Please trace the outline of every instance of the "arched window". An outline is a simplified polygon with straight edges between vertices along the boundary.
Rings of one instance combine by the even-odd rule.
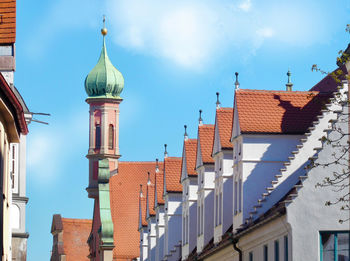
[[[98,149],[101,147],[101,128],[99,124],[96,125],[95,136],[95,148]]]
[[[114,128],[112,124],[110,124],[109,127],[109,136],[108,134],[109,139],[109,143],[108,143],[109,145],[109,147],[108,145],[109,149],[114,149]]]

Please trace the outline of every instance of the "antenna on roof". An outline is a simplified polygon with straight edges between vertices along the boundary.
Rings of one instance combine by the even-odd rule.
[[[217,99],[216,104],[216,108],[219,109],[220,108],[220,104],[221,104],[219,100],[219,92],[216,92]]]
[[[168,156],[167,148],[167,144],[164,144],[164,158],[167,158]]]
[[[199,113],[199,126],[202,126],[203,124],[202,114],[202,110],[200,108]]]
[[[287,74],[288,78],[288,81],[286,85],[286,91],[292,91],[293,83],[291,81],[291,73],[289,69],[288,70]]]
[[[140,186],[140,198],[143,198],[142,185],[141,183]]]
[[[187,127],[187,125],[184,125],[185,132],[184,133],[184,140],[188,140]]]
[[[240,86],[240,85],[238,81],[238,72],[235,72],[235,74],[236,80],[234,84],[235,84],[235,90],[238,90]]]
[[[148,186],[151,185],[150,174],[150,172],[148,172],[148,179],[147,184]]]
[[[159,170],[159,161],[157,157],[156,159],[156,171],[158,174]]]

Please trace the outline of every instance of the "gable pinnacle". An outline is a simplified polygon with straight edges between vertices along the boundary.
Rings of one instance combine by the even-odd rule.
[[[200,108],[199,113],[199,126],[202,126],[203,124],[202,114],[202,110]]]
[[[159,161],[157,157],[156,160],[156,168],[155,170],[158,174],[159,170]]]
[[[288,70],[287,74],[288,78],[288,81],[286,85],[286,91],[292,91],[293,83],[291,81],[291,73],[289,69]]]
[[[105,20],[105,15],[103,15],[103,28],[101,29],[101,33],[103,36],[104,38],[105,36],[106,34],[107,36],[107,30],[105,26],[105,22],[106,18]]]
[[[238,72],[235,72],[235,74],[236,80],[234,84],[235,84],[235,90],[238,90],[240,86],[240,83],[238,81]]]
[[[150,172],[148,172],[148,177],[147,186],[150,186],[151,184],[150,176]]]
[[[216,108],[219,109],[221,104],[219,100],[219,92],[216,92],[217,99],[216,104]]]
[[[184,140],[188,140],[187,127],[187,125],[184,125],[185,132],[184,133]]]
[[[167,158],[168,156],[167,148],[167,144],[164,144],[164,158]]]
[[[143,198],[142,185],[141,183],[140,186],[140,198]]]

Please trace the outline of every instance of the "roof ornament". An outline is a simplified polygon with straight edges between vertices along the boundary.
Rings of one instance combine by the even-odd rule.
[[[148,172],[148,177],[147,186],[150,186],[152,184],[150,178],[150,172]]]
[[[203,124],[202,114],[202,110],[200,108],[199,113],[199,126],[202,126]]]
[[[221,104],[219,100],[219,92],[216,92],[217,99],[216,104],[216,108],[219,109]]]
[[[238,81],[238,72],[235,72],[235,74],[236,80],[234,84],[235,84],[235,90],[238,90],[240,86],[240,83]]]
[[[293,83],[291,81],[291,73],[289,69],[288,70],[287,74],[288,78],[288,81],[286,85],[286,91],[292,91]]]
[[[184,140],[188,140],[187,127],[187,125],[184,125],[185,132],[184,133]]]
[[[142,188],[142,184],[140,184],[140,198],[141,198],[145,197],[143,195]]]
[[[167,158],[168,156],[167,148],[167,144],[164,144],[164,158]]]
[[[101,33],[103,36],[104,38],[106,34],[107,36],[107,32],[108,32],[106,27],[105,26],[105,22],[106,18],[105,20],[105,15],[103,15],[103,28],[101,29]]]
[[[156,170],[155,170],[158,174],[159,170],[159,161],[157,157],[156,160]]]

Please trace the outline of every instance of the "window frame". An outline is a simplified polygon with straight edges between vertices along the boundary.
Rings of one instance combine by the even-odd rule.
[[[350,231],[342,230],[338,230],[340,231],[320,231],[319,234],[320,253],[320,261],[323,261],[323,252],[322,235],[325,234],[329,234],[334,235],[334,261],[338,261],[338,234],[349,234],[349,245],[348,254],[350,258]]]

